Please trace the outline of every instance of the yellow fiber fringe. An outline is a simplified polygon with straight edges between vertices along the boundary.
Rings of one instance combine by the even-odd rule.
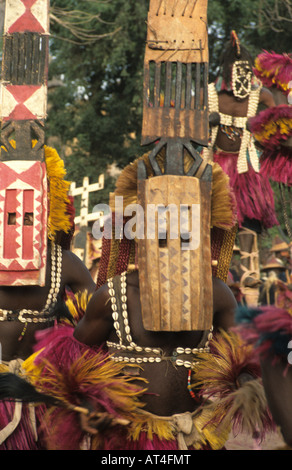
[[[139,407],[144,406],[137,399],[145,390],[140,387],[132,385],[134,378],[123,375],[124,364],[115,362],[105,358],[103,353],[97,353],[93,356],[88,356],[87,352],[74,361],[68,367],[66,371],[60,371],[46,359],[42,360],[39,364],[35,364],[35,359],[40,352],[29,357],[23,364],[23,368],[28,379],[35,386],[37,390],[45,393],[49,393],[59,400],[66,404],[70,404],[70,399],[74,397],[77,389],[84,390],[91,390],[96,387],[99,390],[106,390],[107,399],[113,403],[117,412],[125,417],[134,412]]]
[[[0,364],[0,373],[5,373],[9,372],[9,366],[7,364],[1,363]]]
[[[69,202],[68,193],[70,186],[70,182],[63,179],[65,178],[66,172],[63,161],[59,156],[56,150],[50,147],[44,146],[45,152],[45,159],[49,183],[49,206],[48,229],[48,237],[54,241],[57,230],[58,231],[64,231],[66,234],[71,228],[69,215],[67,213],[67,205]]]
[[[142,410],[137,410],[132,422],[129,427],[128,432],[129,438],[135,441],[139,440],[140,432],[147,432],[147,439],[152,440],[154,435],[154,434],[161,440],[171,441],[176,439],[176,432],[172,417],[165,417],[153,415]],[[194,414],[192,419],[194,428],[190,436],[188,444],[198,450],[203,446],[209,445],[214,450],[222,449],[228,438],[231,426],[229,425],[224,428],[220,427],[220,433],[217,432],[216,426],[209,424],[210,418],[209,410],[204,411],[204,407]],[[186,434],[186,438],[188,441],[188,437]]]
[[[236,224],[236,217],[234,209],[235,205],[231,192],[229,184],[229,178],[217,163],[211,161],[212,169],[212,184],[211,207],[211,226],[215,226],[227,230],[231,229]],[[137,176],[138,162],[141,160],[146,164],[148,178],[153,177],[153,171],[148,158],[149,154],[148,152],[125,167],[117,180],[114,195],[119,196],[123,196],[124,209],[127,205],[137,203]],[[157,162],[161,169],[165,156],[165,151],[163,150],[157,155]],[[186,153],[185,164],[185,171],[187,172],[194,160]],[[114,201],[110,200],[111,209],[114,211]]]
[[[232,386],[232,381],[235,374],[233,371],[241,365],[245,365],[253,356],[253,346],[246,343],[237,333],[230,331],[228,333],[221,329],[219,335],[212,339],[212,344],[216,351],[216,354],[204,353],[198,353],[197,358],[198,360],[193,367],[196,385],[198,388],[203,387],[204,391],[210,388],[216,390],[218,393],[223,392]]]
[[[213,226],[227,230],[233,228],[236,224],[235,199],[233,198],[229,184],[229,178],[226,173],[222,170],[221,166],[215,162],[212,162],[212,184],[211,207],[211,226]]]
[[[218,426],[211,423],[212,416],[210,410],[206,407],[204,407],[200,415],[195,419],[195,425],[198,430],[202,436],[202,443],[206,445],[207,443],[211,446],[213,450],[218,450],[222,449],[228,439],[231,429],[231,422],[227,422],[218,429]],[[195,446],[197,450],[200,447]]]
[[[68,309],[73,318],[74,322],[76,323],[81,320],[81,319],[85,313],[87,305],[90,300],[92,293],[88,293],[88,290],[83,290],[85,291],[74,293],[75,301],[75,303],[73,297],[68,297],[65,302]],[[66,319],[65,318],[65,322],[67,323],[70,321]],[[77,307],[76,305],[77,302]]]
[[[261,133],[256,133],[254,134],[257,140],[260,141],[264,141],[269,140],[271,136],[274,136],[277,132],[279,129],[280,134],[289,136],[291,134],[292,130],[292,119],[286,118],[281,118],[275,121],[271,121],[266,124]]]
[[[57,231],[63,231],[66,233],[70,230],[71,226],[70,221],[70,217],[67,213],[67,203],[69,203],[68,193],[71,182],[64,180],[66,173],[63,160],[60,157],[55,149],[44,145],[46,167],[49,184],[48,192],[49,202],[48,231],[48,237],[52,240],[54,240]],[[9,142],[15,149],[16,143],[13,139]],[[32,148],[36,145],[37,141],[32,139]],[[0,150],[6,150],[3,146]]]

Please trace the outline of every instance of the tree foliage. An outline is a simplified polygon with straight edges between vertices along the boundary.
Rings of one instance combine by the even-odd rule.
[[[79,183],[85,175],[95,178],[109,164],[114,162],[123,166],[134,158],[137,153],[141,152],[140,140],[141,130],[143,73],[143,62],[146,32],[146,20],[148,7],[144,1],[131,0],[127,2],[116,0],[108,1],[66,2],[66,8],[82,8],[96,16],[88,26],[99,38],[90,42],[72,41],[72,32],[68,29],[60,32],[61,25],[59,23],[52,26],[54,36],[51,47],[52,58],[49,71],[51,76],[61,77],[63,85],[52,90],[49,96],[50,110],[48,121],[48,134],[59,138],[60,150],[65,158],[69,176]],[[54,8],[65,3],[58,0],[52,3]]]
[[[113,162],[123,166],[146,150],[141,147],[143,64],[145,45],[147,16],[149,1],[138,0],[51,0],[51,49],[50,77],[61,78],[62,86],[51,88],[49,96],[50,109],[47,126],[48,135],[58,139],[59,150],[65,158],[70,178],[80,182],[85,175],[93,178]],[[263,49],[285,52],[291,38],[289,16],[283,21],[285,14],[284,2],[287,14],[290,0],[282,0],[280,9],[277,0],[209,0],[208,10],[210,64],[210,80],[214,78],[220,54],[230,36],[231,29],[235,29],[241,40],[249,49],[254,57]],[[276,30],[272,29],[271,16]]]
[[[56,0],[51,0],[51,27],[49,81],[49,111],[46,126],[46,135],[49,144],[53,144],[64,158],[69,178],[80,185],[84,176],[89,176],[92,182],[97,181],[99,174],[105,171],[108,165],[115,162],[121,168],[148,149],[141,146],[143,67],[149,0]],[[248,47],[254,57],[264,49],[279,52],[290,52],[286,49],[291,42],[292,0],[209,0],[208,5],[209,48],[210,64],[209,69],[210,81],[214,78],[220,54],[230,36],[231,30],[235,29],[243,44]],[[112,189],[111,178],[106,178],[108,190]],[[98,197],[104,197],[105,192],[100,192]],[[4,0],[0,0],[2,7]]]

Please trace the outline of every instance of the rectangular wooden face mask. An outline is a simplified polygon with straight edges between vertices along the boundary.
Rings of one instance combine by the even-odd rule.
[[[187,176],[166,175],[146,179],[139,185],[138,196],[138,202],[145,208],[143,221],[145,238],[138,240],[138,256],[140,289],[143,324],[146,329],[157,331],[180,331],[209,329],[212,325],[213,310],[212,289],[212,277],[210,239],[210,204],[211,182]]]
[[[0,85],[1,101],[0,115],[1,119],[0,189],[0,285],[44,285],[47,255],[47,181],[46,166],[44,162],[44,122],[46,118],[47,96],[49,21],[49,0],[10,0],[6,2],[3,45],[2,80]]]
[[[11,162],[0,162],[0,225],[1,229],[0,236],[0,285],[45,285],[45,280],[47,241],[47,193],[42,189],[47,187],[46,169],[45,164],[37,161],[13,161]]]
[[[180,0],[150,0],[146,47],[144,66],[144,85],[142,145],[157,143],[148,157],[155,176],[148,179],[146,170],[142,163],[138,168],[138,202],[143,208],[143,214],[144,238],[138,240],[138,257],[140,290],[143,324],[146,329],[157,331],[205,330],[212,326],[213,307],[212,302],[212,277],[210,235],[211,193],[212,168],[203,161],[195,147],[208,144],[208,111],[207,107],[208,67],[207,0],[184,1]],[[163,149],[165,156],[162,166],[157,162],[157,157]],[[165,220],[159,223],[159,206],[164,212]],[[186,154],[191,162],[186,170],[185,160]]]

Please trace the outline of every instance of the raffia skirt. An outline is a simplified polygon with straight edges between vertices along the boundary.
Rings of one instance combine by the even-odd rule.
[[[228,153],[218,149],[214,153],[213,160],[219,164],[223,170],[230,178],[230,184],[234,192],[237,204],[237,214],[239,227],[243,227],[245,219],[256,220],[261,223],[262,227],[267,229],[279,224],[275,211],[274,195],[268,178],[261,172],[255,172],[253,168],[249,165],[249,171],[245,173],[239,174],[237,170],[237,165],[238,153]]]

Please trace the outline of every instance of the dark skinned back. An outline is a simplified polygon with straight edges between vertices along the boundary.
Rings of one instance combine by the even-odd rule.
[[[198,405],[187,390],[187,383],[188,369],[182,366],[173,366],[170,361],[163,361],[157,364],[148,363],[142,366],[141,376],[148,381],[147,390],[143,398],[147,410],[157,415],[166,416],[187,411],[193,411]],[[153,332],[145,330],[142,322],[138,275],[137,271],[127,275],[127,300],[129,322],[134,342],[140,346],[158,347],[162,348],[164,353],[169,356],[176,347],[196,347],[199,343],[203,333],[199,331],[185,332]],[[106,284],[96,291],[88,305],[86,313],[75,329],[74,335],[77,340],[91,346],[103,344],[107,340],[116,342],[117,338],[113,325],[111,304]],[[214,326],[226,329],[233,325],[234,312],[237,304],[233,295],[228,287],[218,279],[213,279]]]
[[[33,351],[33,346],[35,342],[35,332],[53,325],[50,323],[29,323],[24,335],[20,342],[19,338],[24,329],[24,323],[17,321],[0,321],[0,340],[2,351],[2,361],[9,361],[17,358],[26,359]],[[27,308],[40,311],[45,304],[50,286],[51,269],[50,256],[48,256],[48,261],[46,275],[46,287],[34,286],[4,286],[0,287],[0,308],[10,310]],[[61,284],[59,299],[65,294],[65,286],[67,286],[75,293],[86,289],[92,293],[95,288],[95,284],[89,272],[80,259],[70,251],[63,250],[63,260]]]

